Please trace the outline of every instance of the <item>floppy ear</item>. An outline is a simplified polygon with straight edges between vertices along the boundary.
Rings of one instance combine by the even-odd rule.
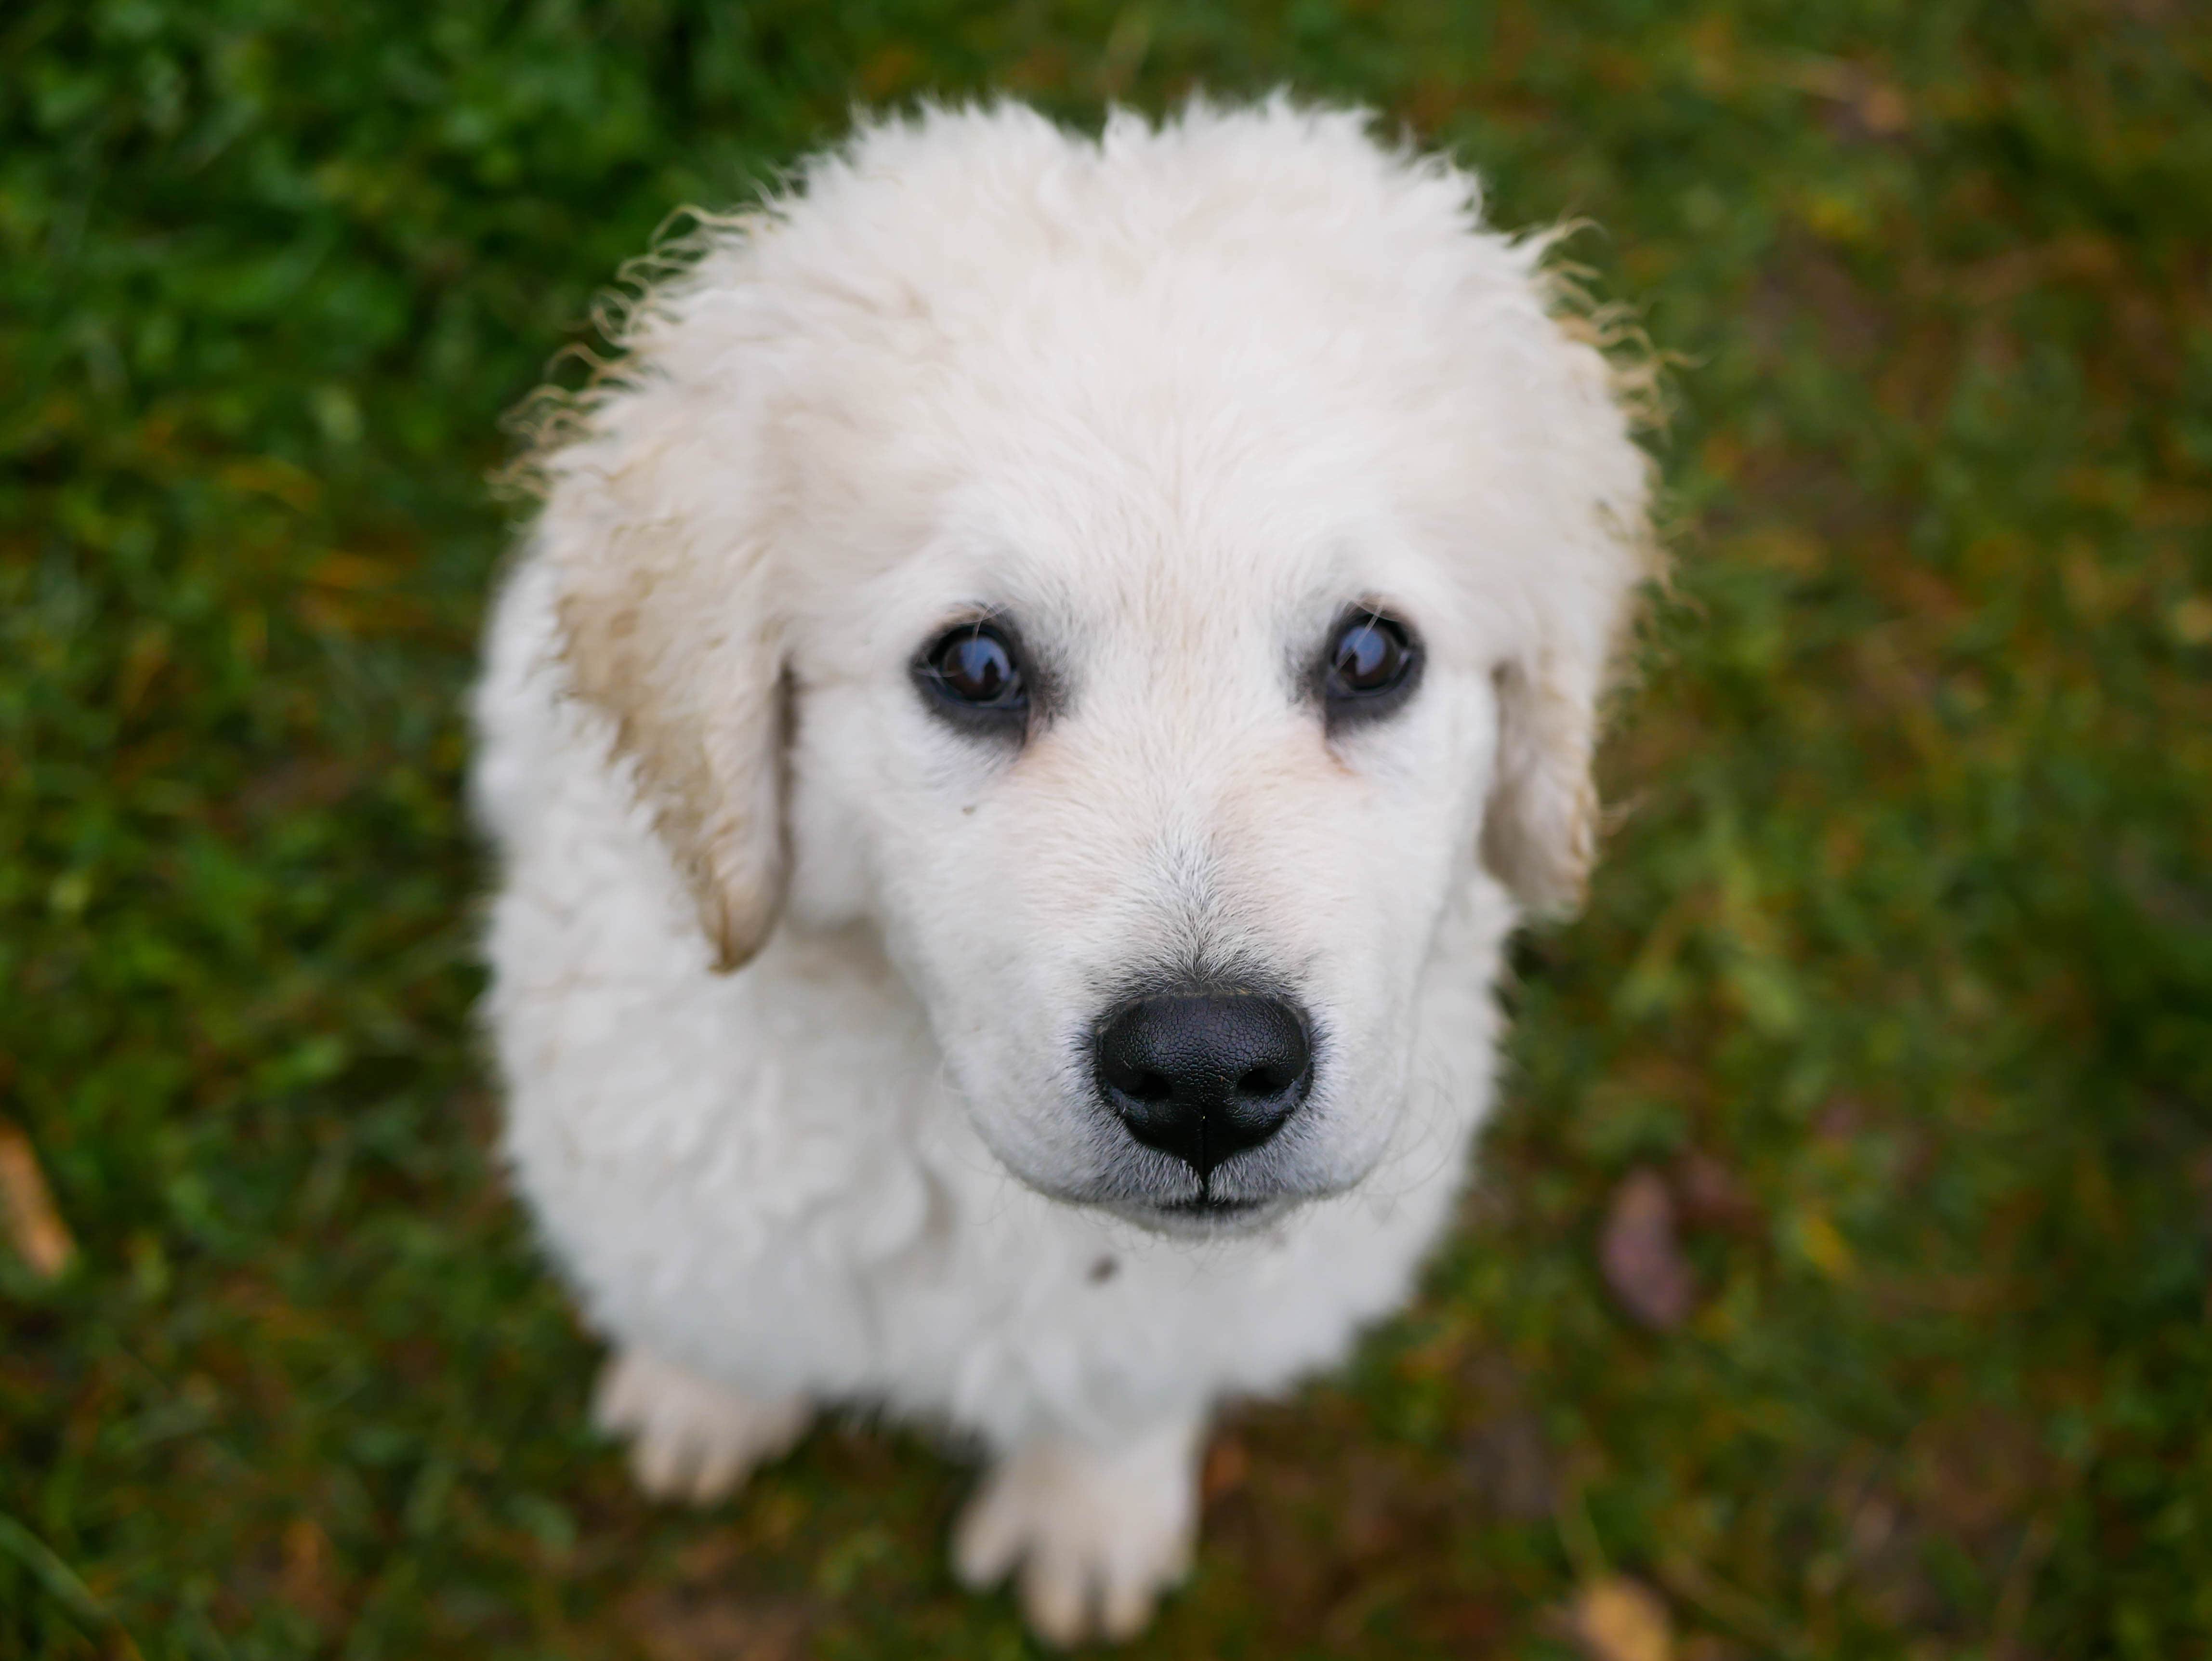
[[[1656,394],[1647,362],[1610,363],[1600,345],[1605,332],[1574,309],[1572,291],[1538,276],[1534,292],[1550,301],[1547,347],[1524,383],[1516,484],[1531,505],[1521,563],[1521,645],[1495,672],[1499,728],[1495,770],[1481,831],[1481,857],[1528,913],[1559,916],[1577,908],[1597,850],[1600,804],[1592,770],[1602,701],[1640,582],[1662,570],[1649,519],[1650,464],[1633,434],[1653,419]]]
[[[1502,664],[1495,674],[1500,731],[1496,771],[1482,825],[1481,850],[1485,861],[1527,910],[1539,915],[1566,915],[1578,907],[1595,853],[1598,803],[1591,768],[1595,740],[1599,675],[1588,666],[1565,665],[1540,649],[1530,658]]]
[[[648,366],[583,411],[574,435],[541,463],[548,488],[535,549],[555,569],[562,648],[574,693],[613,718],[617,757],[631,764],[640,794],[693,898],[720,970],[738,969],[764,944],[781,906],[787,861],[782,814],[786,698],[757,462],[729,390],[686,388]]]

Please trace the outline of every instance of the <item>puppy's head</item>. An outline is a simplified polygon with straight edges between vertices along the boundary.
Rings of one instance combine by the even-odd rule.
[[[940,113],[867,131],[771,210],[714,234],[701,259],[639,308],[624,367],[550,455],[540,549],[558,571],[574,684],[611,714],[722,967],[743,964],[783,914],[802,927],[872,923],[919,995],[979,1132],[1012,1171],[1043,1191],[1167,1225],[1224,1226],[1358,1182],[1388,1146],[1407,1092],[1416,1002],[1449,910],[1469,884],[1498,883],[1530,910],[1571,904],[1592,853],[1595,707],[1643,545],[1645,472],[1599,355],[1552,316],[1536,249],[1481,230],[1467,176],[1377,149],[1352,118],[1277,105],[1073,139],[1022,110]]]

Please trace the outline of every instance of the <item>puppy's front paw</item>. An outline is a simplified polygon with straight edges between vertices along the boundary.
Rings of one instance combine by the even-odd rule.
[[[757,1402],[640,1348],[623,1348],[605,1365],[595,1390],[592,1415],[594,1425],[607,1434],[631,1440],[630,1465],[640,1488],[653,1498],[709,1502],[734,1491],[756,1466],[787,1451],[804,1430],[811,1415],[803,1397],[770,1402]]]
[[[1158,1597],[1188,1573],[1195,1540],[1195,1427],[1184,1424],[1108,1453],[1060,1439],[1034,1441],[997,1465],[963,1514],[954,1536],[954,1567],[963,1584],[978,1590],[997,1583],[1018,1566],[1024,1609],[1034,1630],[1047,1641],[1064,1646],[1096,1636],[1118,1641],[1133,1636],[1148,1623]]]

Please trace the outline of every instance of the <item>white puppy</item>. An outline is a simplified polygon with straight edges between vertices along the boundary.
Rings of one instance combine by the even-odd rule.
[[[872,125],[758,212],[708,227],[695,259],[644,295],[623,331],[624,357],[543,445],[544,509],[491,624],[476,787],[502,856],[489,1013],[508,1090],[513,1171],[591,1322],[616,1348],[598,1405],[653,1492],[714,1496],[794,1439],[816,1402],[860,1400],[980,1438],[998,1461],[957,1531],[956,1565],[975,1585],[1017,1570],[1032,1623],[1056,1640],[1133,1633],[1190,1558],[1203,1426],[1224,1396],[1268,1390],[1341,1356],[1360,1326],[1396,1308],[1450,1211],[1490,1088],[1500,946],[1522,910],[1571,903],[1591,855],[1595,703],[1644,554],[1645,465],[1589,332],[1563,322],[1536,244],[1485,231],[1468,174],[1372,143],[1359,117],[1277,102],[1237,112],[1196,106],[1160,128],[1117,115],[1094,142],[1011,106]]]

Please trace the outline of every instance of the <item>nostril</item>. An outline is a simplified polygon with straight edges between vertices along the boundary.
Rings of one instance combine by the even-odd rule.
[[[1261,1066],[1249,1070],[1237,1080],[1235,1086],[1236,1093],[1245,1098],[1263,1098],[1279,1095],[1291,1087],[1296,1079],[1286,1068],[1278,1066]]]
[[[1137,1072],[1118,1086],[1127,1094],[1139,1101],[1151,1104],[1165,1102],[1174,1094],[1174,1081],[1165,1074],[1158,1072],[1145,1070]]]

